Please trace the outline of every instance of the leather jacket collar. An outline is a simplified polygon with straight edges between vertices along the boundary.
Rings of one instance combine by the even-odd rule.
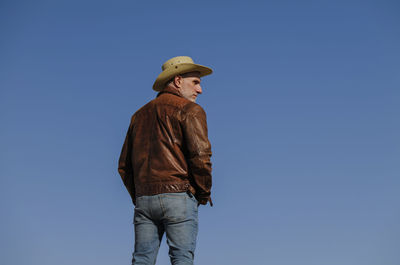
[[[165,87],[162,91],[157,94],[157,98],[158,97],[162,94],[167,93],[173,94],[177,96],[182,97],[182,95],[177,90],[170,87]]]

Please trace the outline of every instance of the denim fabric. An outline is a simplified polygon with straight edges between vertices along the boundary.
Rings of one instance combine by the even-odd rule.
[[[136,198],[136,204],[134,217],[135,235],[135,248],[132,261],[132,265],[155,265],[156,259],[159,248],[164,232],[166,233],[167,241],[169,248],[169,256],[173,265],[192,265],[193,263],[196,240],[198,229],[198,203],[192,194],[184,192],[180,193],[166,193],[150,196],[141,196]]]

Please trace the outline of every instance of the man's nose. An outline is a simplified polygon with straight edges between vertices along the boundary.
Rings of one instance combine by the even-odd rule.
[[[198,94],[202,94],[202,89],[200,85],[198,85],[196,89],[196,91]]]

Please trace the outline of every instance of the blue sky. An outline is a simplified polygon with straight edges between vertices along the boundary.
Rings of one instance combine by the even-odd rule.
[[[399,247],[400,241],[400,140],[399,106],[400,94],[400,4],[396,1],[139,1],[4,1],[0,2],[0,205],[1,215],[0,238],[0,263],[9,265],[86,264],[129,264],[133,247],[133,206],[117,172],[117,162],[131,115],[156,95],[151,87],[165,60],[178,55],[190,55],[196,62],[214,68],[214,74],[203,79],[203,93],[197,101],[207,112],[210,138],[213,150],[213,207],[200,207],[200,228],[196,257],[196,264],[353,265],[400,265]],[[163,241],[157,265],[169,264],[166,245]]]

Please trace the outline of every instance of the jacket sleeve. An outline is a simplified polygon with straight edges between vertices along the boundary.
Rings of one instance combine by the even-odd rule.
[[[136,204],[135,197],[135,190],[133,170],[131,155],[132,153],[132,129],[133,125],[134,117],[132,117],[130,125],[126,135],[125,139],[119,159],[118,166],[118,171],[124,184],[130,195],[132,199],[133,204],[135,205]]]
[[[205,205],[209,201],[212,207],[211,195],[212,177],[211,173],[212,169],[212,165],[210,159],[212,154],[211,147],[208,137],[208,132],[206,118],[206,114],[202,108],[195,103],[187,113],[183,121],[183,131],[186,149],[186,157],[188,164],[191,180],[196,191],[195,196],[199,203]]]

